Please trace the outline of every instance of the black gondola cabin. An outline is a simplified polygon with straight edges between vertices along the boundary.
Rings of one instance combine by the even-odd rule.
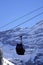
[[[24,55],[25,51],[25,50],[22,43],[22,36],[21,38],[21,43],[19,45],[19,42],[16,46],[16,51],[18,55]]]

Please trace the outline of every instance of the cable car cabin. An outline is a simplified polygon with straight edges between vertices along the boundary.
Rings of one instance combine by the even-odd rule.
[[[16,50],[17,54],[20,55],[24,55],[25,51],[25,49],[23,47],[22,43],[18,44],[17,43]]]

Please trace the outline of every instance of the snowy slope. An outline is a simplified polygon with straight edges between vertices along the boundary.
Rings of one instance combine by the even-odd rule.
[[[40,61],[41,62],[42,61],[43,64],[43,20],[39,22],[30,28],[30,29],[29,28],[17,28],[12,30],[7,30],[7,31],[0,32],[0,48],[2,48],[2,51],[3,51],[3,55],[5,58],[14,63],[19,63],[19,62],[23,61],[28,63],[29,60],[31,59],[31,62],[33,62],[33,63],[36,62],[37,63],[37,61]],[[25,54],[22,56],[21,55],[17,55],[16,50],[15,50],[16,44],[20,42],[20,37],[19,36],[22,34],[22,40],[25,50],[26,51]],[[40,54],[39,56],[38,54]],[[16,61],[14,62],[14,61]],[[38,57],[37,56],[38,56]],[[37,57],[37,58],[36,58]]]
[[[3,65],[16,65],[10,62],[4,58],[3,59]]]

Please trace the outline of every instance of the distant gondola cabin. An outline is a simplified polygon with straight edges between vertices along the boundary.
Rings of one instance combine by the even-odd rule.
[[[24,49],[22,44],[17,44],[16,49],[17,54],[20,55],[24,55],[25,51],[25,49]]]
[[[22,43],[22,36],[20,36],[21,40],[21,43],[18,43],[16,46],[16,51],[18,55],[24,55],[25,51],[25,50]]]

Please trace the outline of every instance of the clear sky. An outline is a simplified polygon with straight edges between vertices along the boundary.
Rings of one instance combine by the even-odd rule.
[[[41,10],[36,12],[32,14],[27,16],[24,18],[20,20],[16,21],[13,22],[13,20],[14,20],[19,17],[25,15],[23,14],[29,13],[29,12],[38,8],[42,6],[43,6],[43,0],[0,0],[0,28],[1,27],[6,24],[12,21],[13,23],[12,23],[5,27],[1,28],[0,29],[0,31],[3,30],[1,31],[11,29],[13,27],[24,21],[25,21],[35,15],[39,13],[43,12],[43,9],[41,9]],[[21,27],[30,27],[36,23],[41,20],[43,20],[43,14],[34,19],[20,26]]]

